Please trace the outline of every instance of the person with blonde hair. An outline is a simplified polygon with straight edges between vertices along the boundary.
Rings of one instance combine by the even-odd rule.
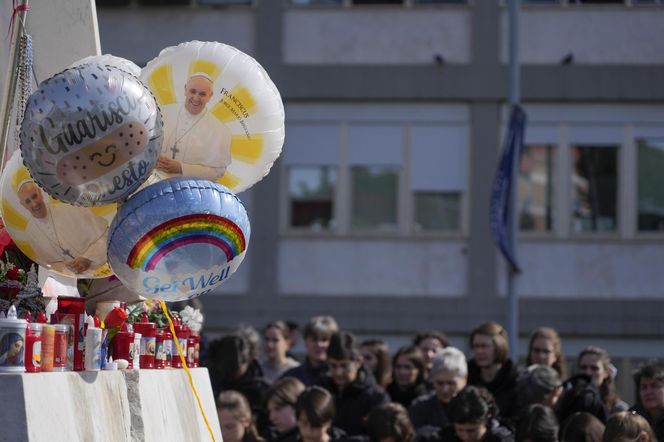
[[[526,361],[526,366],[530,366],[534,364],[546,365],[551,367],[557,371],[561,380],[563,380],[567,378],[565,357],[562,348],[561,339],[556,330],[550,327],[539,327],[531,333],[528,349],[528,353]]]
[[[623,411],[615,414],[610,417],[607,422],[602,440],[604,442],[658,442],[651,427],[645,419],[635,412]]]
[[[229,390],[221,393],[218,397],[216,402],[216,406],[222,434],[224,442],[266,442],[258,434],[256,427],[253,421],[251,410],[248,402],[242,394],[236,391]]]

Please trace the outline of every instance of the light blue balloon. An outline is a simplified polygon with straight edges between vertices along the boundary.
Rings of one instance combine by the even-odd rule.
[[[184,177],[176,177],[152,184],[132,196],[121,206],[111,225],[108,238],[108,255],[110,267],[127,288],[149,299],[157,299],[171,302],[189,299],[214,290],[235,272],[245,256],[250,236],[250,225],[246,210],[240,200],[227,188],[211,181]]]
[[[156,165],[163,138],[161,113],[153,95],[136,77],[115,67],[92,63],[72,67],[42,82],[39,87],[28,99],[20,133],[21,149],[24,162],[34,180],[52,197],[71,204],[86,206],[102,205],[123,200],[136,191],[149,176]]]

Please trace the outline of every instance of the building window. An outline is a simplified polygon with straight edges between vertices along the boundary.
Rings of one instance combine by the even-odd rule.
[[[518,188],[519,226],[522,231],[547,232],[552,229],[553,173],[553,161],[554,145],[526,145],[521,155]]]
[[[437,231],[459,231],[460,227],[461,211],[461,192],[414,192],[414,218],[416,232]]]
[[[329,5],[340,5],[342,4],[342,0],[291,0],[290,3],[294,5]]]
[[[618,186],[617,163],[617,146],[600,146],[574,145],[572,149],[572,170],[571,176],[572,188],[572,231],[576,233],[587,232],[604,232],[615,231],[617,227],[617,190]]]
[[[655,140],[637,140],[638,179],[638,231],[660,231],[664,230],[664,176],[661,174],[664,169],[664,139],[659,139]]]
[[[467,187],[467,169],[468,139],[467,128],[462,125],[435,125],[413,124],[410,129],[411,150],[410,155],[410,188],[413,200],[413,231],[418,232],[461,232],[463,199]]]
[[[336,182],[336,168],[329,166],[291,166],[289,170],[289,180],[288,185],[290,201],[290,225],[294,228],[306,228],[316,231],[327,230],[332,227],[334,216],[334,197]]]
[[[353,166],[351,170],[352,211],[351,216],[353,229],[362,230],[393,231],[397,229],[398,215],[398,168],[387,166]]]

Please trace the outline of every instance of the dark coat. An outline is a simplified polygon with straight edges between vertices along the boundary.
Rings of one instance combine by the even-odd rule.
[[[409,409],[409,413],[413,427],[417,430],[418,429],[425,426],[430,426],[438,428],[443,428],[449,424],[449,420],[447,416],[446,407],[437,397],[435,393],[430,394],[419,398],[414,401]]]
[[[417,433],[417,442],[462,442],[457,436],[452,423],[443,428],[427,427],[420,428]],[[492,419],[487,432],[480,442],[514,442],[515,438],[513,432],[508,428],[502,425],[497,420]]]
[[[334,425],[344,431],[348,436],[352,436],[366,433],[364,420],[371,410],[378,406],[389,402],[389,397],[382,387],[378,386],[372,374],[362,367],[358,371],[357,378],[340,392],[336,385],[330,377],[326,377],[323,381],[322,386],[330,391],[335,398],[336,414]]]
[[[602,423],[606,423],[609,416],[609,412],[601,396],[599,388],[593,384],[590,376],[583,374],[578,374],[566,380],[563,384],[563,391],[555,407],[556,414],[560,424],[563,426],[568,418],[577,412],[586,412],[598,418]]]
[[[655,434],[657,440],[661,442],[664,441],[664,415],[657,418],[653,418],[645,409],[641,404],[637,404],[630,409],[630,411],[634,411],[646,419],[651,426]]]
[[[386,390],[390,397],[392,402],[398,403],[402,405],[407,409],[408,409],[414,400],[419,397],[425,395],[429,392],[426,383],[420,383],[411,385],[404,389],[400,388],[394,381],[388,385]]]
[[[328,369],[327,363],[323,363],[316,367],[315,367],[310,363],[308,358],[305,358],[304,363],[288,370],[281,375],[281,378],[289,377],[293,377],[301,381],[305,386],[320,385],[327,373]]]
[[[246,373],[241,377],[231,381],[220,382],[214,392],[216,398],[221,391],[227,391],[232,390],[237,391],[244,395],[248,401],[259,430],[263,429],[267,425],[269,425],[269,417],[266,411],[265,404],[265,399],[270,386],[263,380],[262,371],[257,361],[253,360],[250,364]]]
[[[330,437],[330,442],[360,442],[362,441],[357,441],[353,438],[349,438],[344,431],[336,427],[332,426],[327,430],[327,433]],[[299,433],[297,435],[297,442],[302,442],[302,439]]]
[[[516,390],[518,374],[516,368],[511,359],[507,359],[492,381],[487,383],[481,378],[481,369],[472,358],[468,364],[468,384],[486,388],[493,396],[499,409],[499,413],[502,418],[509,419],[514,417],[517,412],[517,399]]]
[[[274,436],[267,440],[271,442],[297,442],[301,440],[299,434],[297,426],[290,430],[284,433],[277,433],[273,435]]]

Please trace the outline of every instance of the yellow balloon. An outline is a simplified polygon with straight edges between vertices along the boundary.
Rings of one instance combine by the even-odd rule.
[[[10,236],[25,255],[42,266],[70,277],[85,278],[104,278],[113,274],[107,262],[106,247],[108,228],[117,210],[116,204],[86,208],[67,204],[53,199],[36,184],[23,164],[20,151],[15,151],[7,163],[0,179],[0,209],[4,223]]]
[[[255,59],[231,46],[216,42],[192,41],[165,49],[142,70],[140,78],[153,93],[162,111],[164,127],[164,139],[161,159],[148,184],[174,176],[192,176],[218,182],[236,193],[246,190],[265,176],[281,152],[284,140],[284,107],[279,92],[265,71]]]

